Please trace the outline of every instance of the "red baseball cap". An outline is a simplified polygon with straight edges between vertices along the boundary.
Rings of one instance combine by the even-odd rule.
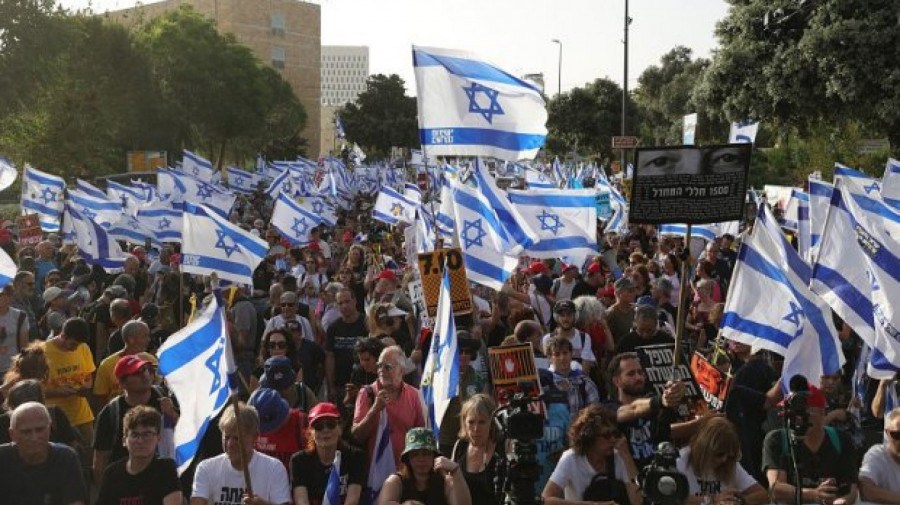
[[[592,262],[588,267],[587,270],[588,274],[592,274],[599,273],[601,272],[601,268],[600,264],[596,262]]]
[[[578,270],[578,266],[574,263],[570,264],[566,264],[564,263],[562,267],[562,272],[565,272],[571,269]]]
[[[308,421],[310,425],[314,424],[319,419],[329,418],[340,419],[340,413],[337,407],[333,403],[325,402],[320,402],[310,410]]]
[[[539,274],[548,272],[548,267],[544,263],[540,261],[535,261],[530,264],[528,270],[533,274]]]
[[[150,362],[146,361],[135,355],[126,355],[119,359],[114,368],[114,374],[117,379],[121,380],[125,377],[136,374],[144,367],[153,364]]]
[[[376,276],[375,280],[386,280],[397,281],[398,279],[395,273],[391,270],[386,269],[381,272]]]
[[[602,298],[615,298],[615,290],[613,286],[608,286],[598,291],[597,296],[601,297]]]
[[[813,385],[808,385],[808,395],[806,399],[807,407],[822,408],[826,408],[827,401],[823,392],[817,387]],[[777,406],[784,406],[784,400],[780,401]]]

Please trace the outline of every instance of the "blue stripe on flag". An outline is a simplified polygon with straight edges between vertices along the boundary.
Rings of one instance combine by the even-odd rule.
[[[414,49],[413,54],[414,67],[437,66],[443,66],[449,73],[468,79],[489,81],[527,88],[539,94],[541,90],[533,84],[513,76],[486,62],[425,52],[421,49]]]
[[[543,145],[547,135],[520,133],[491,129],[477,128],[450,127],[442,128],[419,129],[419,137],[423,146],[456,145],[487,145],[511,151],[524,151],[541,148]]]

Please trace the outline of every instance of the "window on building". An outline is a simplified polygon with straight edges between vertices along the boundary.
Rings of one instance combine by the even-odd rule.
[[[272,48],[271,54],[272,66],[275,68],[281,69],[285,68],[285,52],[284,48],[276,46]]]
[[[283,13],[273,13],[271,16],[271,31],[273,35],[280,36],[285,36],[285,19]]]

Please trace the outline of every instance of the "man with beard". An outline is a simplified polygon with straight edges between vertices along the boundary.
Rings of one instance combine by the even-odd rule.
[[[608,369],[611,381],[617,391],[617,398],[608,406],[617,411],[617,419],[620,429],[628,439],[631,453],[639,470],[652,462],[657,445],[664,441],[671,441],[673,434],[680,429],[680,424],[672,425],[678,418],[675,409],[681,401],[684,393],[684,385],[680,382],[668,385],[662,396],[647,396],[647,376],[636,353],[619,353],[611,359]]]
[[[579,363],[584,375],[589,375],[591,369],[596,363],[596,359],[592,349],[590,336],[575,328],[576,310],[574,302],[570,300],[560,300],[554,305],[553,316],[557,326],[554,331],[544,336],[542,340],[542,347],[546,350],[549,343],[555,338],[561,338],[571,342],[572,360]]]

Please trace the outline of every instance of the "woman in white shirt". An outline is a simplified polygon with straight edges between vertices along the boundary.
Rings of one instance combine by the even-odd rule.
[[[689,446],[682,448],[677,463],[677,470],[687,477],[689,486],[689,497],[684,504],[688,505],[714,504],[719,505],[756,505],[768,502],[768,493],[740,464],[741,454],[739,437],[732,423],[723,417],[712,417],[707,419],[691,440]]]

